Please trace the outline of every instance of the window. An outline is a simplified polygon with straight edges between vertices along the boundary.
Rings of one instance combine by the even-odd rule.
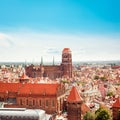
[[[68,54],[64,54],[63,57],[66,58],[68,57]]]
[[[38,105],[38,100],[36,100],[36,105]]]
[[[53,99],[52,101],[52,107],[56,106],[55,105],[55,103]]]
[[[20,105],[23,105],[22,100],[21,98],[20,101]]]
[[[29,106],[32,106],[32,101],[29,101]]]
[[[39,105],[42,106],[42,102],[43,101],[39,100]]]
[[[33,105],[35,105],[35,100],[33,100]]]
[[[16,102],[16,98],[7,98],[7,102],[10,103],[11,103],[15,104]]]
[[[26,99],[26,105],[28,105],[28,99]]]
[[[46,100],[46,105],[48,108],[48,100]]]

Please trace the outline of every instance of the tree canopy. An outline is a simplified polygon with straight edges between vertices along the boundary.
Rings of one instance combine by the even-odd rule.
[[[108,110],[107,110],[103,108],[99,108],[95,113],[96,118],[94,119],[97,120],[111,120],[111,116]]]
[[[83,116],[83,120],[95,120],[95,117],[94,113],[88,112]]]

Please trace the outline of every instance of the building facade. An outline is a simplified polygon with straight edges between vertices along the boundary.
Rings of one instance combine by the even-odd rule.
[[[68,48],[64,48],[62,52],[62,63],[59,65],[54,65],[54,63],[53,61],[53,65],[43,65],[43,60],[41,60],[41,64],[37,66],[33,65],[33,64],[28,66],[27,65],[25,69],[26,71],[26,75],[33,78],[38,77],[49,77],[50,79],[54,79],[63,77],[67,77],[71,78],[72,76],[72,54],[70,49]]]
[[[0,83],[0,102],[5,102],[4,107],[9,108],[20,108],[37,109],[42,109],[46,111],[46,113],[51,114],[57,113],[61,111],[62,111],[63,107],[63,103],[65,96],[65,88],[63,84],[57,84],[59,83],[53,84],[40,84],[24,83]]]

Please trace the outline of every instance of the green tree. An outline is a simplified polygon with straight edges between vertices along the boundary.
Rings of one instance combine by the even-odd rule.
[[[106,78],[104,77],[99,78],[103,81],[106,81]]]
[[[95,120],[95,116],[94,113],[90,112],[88,112],[83,116],[83,120]]]
[[[107,109],[101,108],[99,108],[95,113],[96,118],[94,119],[97,120],[112,120],[111,117],[110,113]]]
[[[94,79],[98,80],[99,78],[100,77],[96,75],[94,78]]]
[[[69,82],[65,79],[61,81],[64,83],[64,84]]]
[[[108,91],[107,96],[113,96],[114,95],[113,92],[109,92]]]

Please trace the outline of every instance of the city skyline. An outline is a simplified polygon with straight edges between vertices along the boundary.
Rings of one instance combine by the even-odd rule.
[[[46,61],[51,62],[54,55],[55,61],[61,61],[61,53],[63,48],[67,47],[71,49],[73,57],[73,61],[86,61],[107,60],[120,60],[120,53],[119,55],[120,47],[120,10],[119,6],[120,2],[118,0],[112,1],[114,0],[109,0],[103,1],[105,0],[98,1],[88,0],[82,1],[74,0],[76,1],[68,0],[61,0],[56,1],[54,0],[48,1],[50,0],[41,1],[25,0],[27,1],[21,0],[7,0],[3,1],[0,1],[0,54],[1,54],[0,58],[0,62],[7,61],[5,62],[14,61],[25,61],[32,62],[30,61],[39,62],[41,59],[41,55],[46,63]]]

